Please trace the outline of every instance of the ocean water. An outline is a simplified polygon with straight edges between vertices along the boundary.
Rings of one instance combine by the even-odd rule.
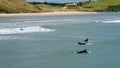
[[[22,17],[16,17],[0,18],[0,68],[120,68],[120,17],[120,13],[118,12],[108,12],[104,13],[93,14],[77,15],[73,15],[53,16],[36,16],[26,17],[28,16]],[[89,44],[83,46],[76,44],[81,41],[82,41],[87,38],[89,38]],[[73,52],[83,50],[86,49],[90,52],[86,54],[77,54]]]

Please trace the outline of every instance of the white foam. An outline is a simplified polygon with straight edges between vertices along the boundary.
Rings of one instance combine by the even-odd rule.
[[[16,36],[0,36],[0,40],[12,40],[23,39],[22,37]]]
[[[46,32],[55,31],[50,29],[49,29],[37,26],[33,26],[31,27],[18,28],[12,28],[0,29],[0,34],[18,34],[25,33],[38,32]]]
[[[120,23],[120,20],[112,20],[110,21],[103,21],[103,23]]]
[[[92,53],[92,51],[88,51],[88,53]]]
[[[89,42],[86,44],[90,45],[94,43]]]

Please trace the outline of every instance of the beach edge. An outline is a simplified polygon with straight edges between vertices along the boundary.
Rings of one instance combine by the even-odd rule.
[[[19,17],[24,16],[48,16],[61,15],[70,15],[83,14],[97,14],[99,12],[84,12],[72,11],[74,12],[70,11],[72,12],[48,12],[34,13],[0,13],[0,17],[14,17],[18,16],[16,17],[21,16]]]

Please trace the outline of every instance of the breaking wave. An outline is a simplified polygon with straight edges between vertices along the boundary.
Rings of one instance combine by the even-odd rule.
[[[39,32],[50,32],[55,30],[45,28],[38,26],[31,26],[33,27],[29,27],[19,28],[12,28],[0,29],[0,34],[19,34],[26,33]]]
[[[103,21],[103,23],[120,23],[120,20],[112,20],[110,21]]]

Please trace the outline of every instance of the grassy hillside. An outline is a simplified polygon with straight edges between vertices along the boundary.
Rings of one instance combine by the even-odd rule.
[[[47,12],[60,11],[78,11],[80,9],[79,6],[73,5],[65,5],[64,3],[64,6],[58,5],[45,4],[36,4],[38,5],[34,5],[39,9],[41,9],[42,12]]]
[[[66,2],[65,4],[63,3],[64,4],[58,3],[46,3],[48,2],[42,3],[37,2],[33,3],[35,2],[31,3],[33,2],[29,3],[25,1],[27,0],[0,0],[0,13],[21,13],[36,12],[44,12],[59,11],[120,11],[120,0],[99,0],[96,2],[80,2],[76,5],[68,5]]]
[[[55,6],[47,4],[36,4],[35,6],[40,10],[43,12],[47,12],[58,11],[62,11],[63,9],[62,8],[64,7],[60,6]]]
[[[18,13],[22,12],[20,13],[25,12],[37,12],[38,10],[36,7],[28,3],[24,0],[0,0],[0,12],[1,12],[5,13],[3,12],[8,13],[17,13],[20,12]]]
[[[83,7],[92,9],[98,11],[120,11],[120,0],[99,0],[96,2],[92,2],[85,5]]]
[[[73,5],[67,5],[67,3],[48,3],[42,2],[44,3],[38,2],[29,2],[32,4],[36,7],[42,12],[47,12],[60,11],[77,11],[81,8],[78,8],[81,6]]]

